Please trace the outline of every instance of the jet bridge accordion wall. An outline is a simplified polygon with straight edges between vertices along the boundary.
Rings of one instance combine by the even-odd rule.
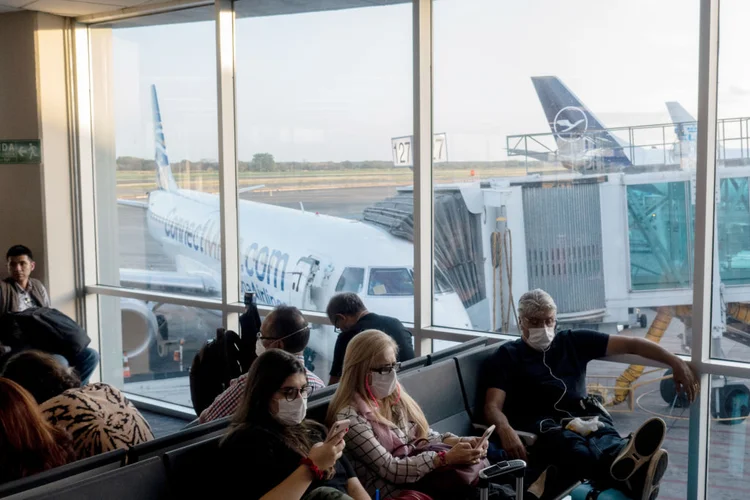
[[[599,183],[557,185],[549,187],[538,184],[523,186],[523,203],[529,289],[541,288],[550,293],[556,302],[559,314],[575,314],[604,309],[605,305]]]
[[[460,191],[441,191],[434,194],[434,251],[436,267],[457,293],[465,307],[469,307],[486,298],[486,292],[481,239],[481,229],[479,216],[468,211]],[[394,235],[412,242],[414,237],[413,216],[413,193],[407,192],[391,197],[365,209],[363,218],[365,222],[382,228]]]

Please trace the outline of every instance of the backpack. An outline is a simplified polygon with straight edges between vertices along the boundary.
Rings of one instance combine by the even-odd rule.
[[[80,353],[90,344],[91,340],[83,328],[68,316],[56,309],[45,307],[37,307],[18,312],[10,312],[3,315],[0,320],[0,343],[9,347],[14,351],[25,349],[36,349],[50,353],[61,355],[69,360],[73,358]]]
[[[199,351],[193,360],[189,375],[190,389],[193,406],[197,415],[213,403],[214,399],[229,387],[230,381],[247,372],[255,357],[254,346],[235,332],[218,328],[216,338],[208,341]]]

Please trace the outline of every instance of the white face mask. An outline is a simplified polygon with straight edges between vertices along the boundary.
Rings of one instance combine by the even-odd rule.
[[[397,372],[394,370],[389,373],[383,374],[376,372],[371,372],[372,380],[370,386],[371,391],[373,396],[378,399],[382,399],[389,396],[395,391],[397,384]]]
[[[278,411],[275,416],[278,421],[287,426],[298,425],[304,420],[307,408],[307,399],[299,396],[296,399],[290,402],[284,398],[277,400],[278,406]]]
[[[529,334],[527,340],[528,344],[533,348],[540,351],[545,351],[551,344],[555,336],[555,329],[553,325],[548,327],[540,328],[529,328]]]
[[[258,338],[256,341],[255,351],[257,356],[259,357],[260,356],[266,351],[266,347],[262,344],[262,339]]]

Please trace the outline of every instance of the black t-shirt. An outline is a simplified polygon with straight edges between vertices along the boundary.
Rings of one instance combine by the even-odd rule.
[[[241,492],[241,497],[251,500],[259,499],[283,481],[299,467],[302,456],[286,446],[280,438],[273,433],[261,427],[251,427],[234,433],[220,444],[220,454],[223,476],[220,487],[227,498],[236,496],[237,492]],[[336,474],[332,479],[325,481],[314,481],[308,489],[308,492],[318,487],[328,486],[345,493],[348,480],[357,476],[347,458],[343,457],[336,462]],[[315,441],[322,441],[323,437],[315,433]]]
[[[521,339],[503,344],[485,363],[483,379],[489,388],[498,388],[506,393],[503,411],[513,429],[535,432],[535,424],[542,419],[551,418],[558,420],[569,416],[566,411],[575,415],[581,411],[580,400],[586,397],[586,368],[589,361],[605,356],[610,335],[584,329],[561,331],[557,333],[549,349],[543,353],[532,348]],[[568,389],[555,410],[555,405],[565,391],[562,381]]]
[[[382,331],[391,337],[398,344],[398,361],[405,361],[415,358],[412,338],[411,334],[398,319],[370,312],[360,318],[352,328],[342,332],[338,336],[335,346],[334,355],[330,372],[330,376],[340,377],[343,369],[343,363],[346,349],[350,341],[359,333],[363,331],[373,329]]]

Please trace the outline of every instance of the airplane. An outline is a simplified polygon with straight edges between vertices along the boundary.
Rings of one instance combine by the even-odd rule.
[[[665,155],[663,150],[646,148],[632,145],[611,133],[564,83],[557,76],[539,76],[531,78],[551,131],[555,139],[558,150],[553,153],[540,153],[518,150],[512,150],[517,154],[522,154],[543,161],[559,161],[566,168],[576,171],[620,171],[653,165],[665,165]]]
[[[356,292],[369,310],[413,322],[414,285],[413,280],[413,244],[363,222],[240,199],[238,205],[241,292],[254,292],[258,303],[273,306],[285,304],[308,310],[324,311],[329,299],[337,292]],[[153,84],[151,90],[154,129],[157,189],[149,193],[147,202],[121,200],[123,205],[140,207],[146,210],[148,231],[176,263],[177,272],[135,269],[121,269],[121,285],[130,287],[217,296],[221,288],[220,206],[218,195],[178,188],[170,166],[156,88]],[[436,270],[433,312],[436,324],[459,328],[472,328],[469,316],[460,299],[443,274]],[[331,327],[314,329],[309,347],[325,360],[331,360],[336,337]]]

